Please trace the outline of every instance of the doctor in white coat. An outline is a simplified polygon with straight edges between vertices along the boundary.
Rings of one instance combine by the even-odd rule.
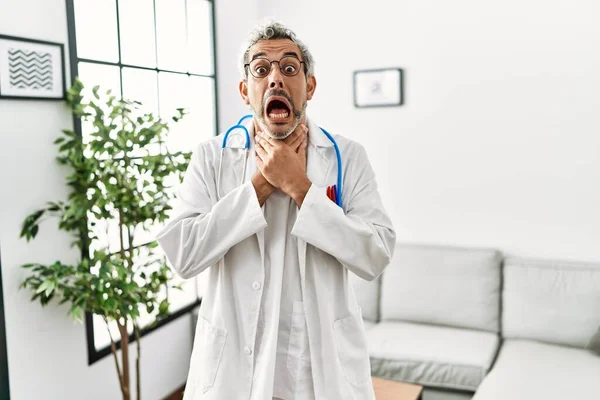
[[[378,193],[375,177],[363,146],[338,135],[334,136],[341,152],[343,171],[342,208],[327,196],[327,187],[337,182],[337,161],[333,143],[305,113],[307,101],[311,99],[316,89],[312,57],[308,49],[291,30],[276,22],[269,22],[252,30],[242,62],[243,76],[240,86],[241,97],[252,109],[254,119],[248,124],[251,140],[248,159],[242,151],[226,148],[221,161],[222,135],[199,145],[195,150],[179,192],[179,203],[171,218],[157,236],[158,242],[179,275],[189,279],[206,270],[210,281],[202,299],[184,400],[310,400],[374,400],[366,338],[360,309],[347,275],[353,273],[366,280],[374,280],[390,262],[395,242],[395,232]]]

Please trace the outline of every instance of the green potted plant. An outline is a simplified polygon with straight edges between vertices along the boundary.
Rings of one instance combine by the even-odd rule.
[[[132,391],[130,375],[129,338],[131,327],[137,340],[136,377],[137,400],[140,400],[140,310],[144,311],[157,320],[169,314],[168,290],[181,288],[171,282],[172,273],[163,256],[156,251],[156,241],[136,246],[134,234],[149,230],[151,225],[165,221],[175,194],[169,184],[179,183],[189,162],[189,155],[181,152],[167,154],[160,151],[171,126],[162,119],[141,111],[141,103],[117,98],[108,91],[100,93],[100,87],[94,87],[89,98],[84,98],[84,85],[78,78],[67,93],[67,102],[74,114],[91,127],[92,133],[83,138],[70,130],[66,130],[54,143],[59,146],[57,161],[71,171],[65,180],[70,192],[66,201],[51,201],[25,218],[20,235],[29,241],[36,237],[41,222],[47,217],[57,217],[59,229],[73,235],[73,245],[81,250],[81,259],[74,263],[58,261],[47,265],[36,263],[23,265],[29,272],[20,287],[33,291],[32,301],[39,301],[43,307],[55,298],[70,305],[69,315],[81,322],[86,312],[102,316],[111,339],[111,350],[114,358],[123,400],[130,400]],[[112,224],[118,227],[118,250],[100,243],[97,227]],[[178,109],[173,121],[178,122],[185,114],[183,109]],[[116,324],[119,335],[115,337],[109,328],[111,324]],[[120,363],[117,351],[119,340],[121,349]]]

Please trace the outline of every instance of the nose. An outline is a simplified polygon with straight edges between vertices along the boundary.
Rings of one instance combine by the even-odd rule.
[[[269,88],[273,89],[276,88],[283,88],[283,76],[279,67],[279,63],[274,61],[271,65],[271,70],[268,77],[269,81]]]

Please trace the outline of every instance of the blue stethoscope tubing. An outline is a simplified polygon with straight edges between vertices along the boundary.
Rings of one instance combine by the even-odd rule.
[[[342,183],[343,179],[342,172],[342,163],[341,154],[337,143],[331,134],[324,129],[320,128],[332,143],[336,152],[337,164],[337,185],[334,185],[335,197],[336,197],[335,201],[338,206],[342,208]],[[217,191],[220,187],[219,185],[221,166],[222,166],[223,152],[226,147],[228,137],[231,132],[236,129],[241,129],[244,131],[246,138],[244,149],[245,149],[245,157],[247,160],[248,154],[248,150],[250,146],[250,137],[248,129],[242,124],[247,118],[252,118],[251,114],[244,116],[234,125],[227,130],[223,139],[221,153],[221,158],[219,166],[219,171],[217,179]],[[244,179],[246,162],[244,162],[244,170],[242,176],[242,180]]]

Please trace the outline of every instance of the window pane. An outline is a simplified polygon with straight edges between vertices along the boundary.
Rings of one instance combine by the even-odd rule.
[[[188,76],[180,74],[159,73],[160,110],[163,118],[173,115],[176,108],[181,107],[186,108],[188,112],[181,121],[173,125],[166,142],[167,148],[169,152],[183,151],[190,152],[201,141],[212,137],[215,133],[215,127],[214,78]]]
[[[89,231],[97,238],[92,241],[90,245],[90,251],[93,252],[97,250],[103,250],[112,253],[116,253],[120,251],[121,246],[120,242],[121,238],[119,234],[119,227],[117,219],[105,220],[98,220],[91,216],[90,215],[88,226]],[[123,234],[124,248],[128,248],[127,235],[126,231],[123,229]]]
[[[152,113],[156,118],[158,115],[158,79],[156,71],[138,69],[136,68],[123,68],[122,72],[123,88],[123,98],[133,101],[137,101],[141,103],[140,114]],[[160,144],[152,144],[144,148],[143,151],[132,151],[131,156],[139,156],[149,154],[160,154]]]
[[[78,65],[78,75],[84,86],[83,96],[87,99],[91,99],[93,86],[100,85],[100,93],[105,93],[108,89],[112,90],[112,95],[114,95],[118,98],[120,98],[121,86],[119,68],[120,67],[80,62]],[[91,122],[86,122],[82,121],[82,135],[84,139],[92,132],[92,126]]]
[[[172,289],[169,290],[168,296],[170,304],[170,312],[175,312],[192,304],[197,301],[197,294],[196,283],[195,279],[185,280],[176,275],[175,275],[171,282],[176,285],[181,284],[182,290]]]
[[[112,90],[112,94],[120,98],[121,86],[119,68],[120,67],[97,64],[80,62],[78,65],[78,74],[85,87],[83,95],[86,96],[91,96],[91,91],[94,86],[99,85],[102,93],[110,89]]]
[[[164,262],[164,254],[158,249],[150,249],[146,246],[136,249],[135,262],[137,265],[141,265],[145,263],[153,263],[143,267],[147,275],[151,274],[152,272],[157,271]],[[141,328],[143,328],[155,321],[158,311],[158,307],[151,313],[147,312],[146,307],[140,307],[140,315],[138,322]],[[166,288],[162,285],[160,292],[157,297],[159,302],[167,296]],[[150,251],[152,251],[153,255],[150,255]],[[157,307],[158,303],[156,303]]]
[[[74,0],[74,4],[77,48],[78,57],[113,62],[118,62],[118,41],[117,28],[116,5],[115,0]]]
[[[189,72],[207,75],[214,75],[213,60],[213,42],[212,37],[213,33],[212,20],[212,3],[205,0],[187,0],[188,48],[187,53],[189,57]]]
[[[145,230],[141,223],[135,228],[134,233],[133,246],[138,246],[147,244],[156,240],[156,234],[159,230],[156,225],[147,224]]]
[[[177,74],[160,72],[159,78],[160,114],[163,119],[170,120],[172,116],[176,114],[176,108],[189,108],[189,76],[182,74]],[[168,134],[166,144],[174,143],[178,145],[169,146],[168,150],[172,152],[180,150],[188,151],[185,140],[190,135],[189,126],[184,121],[188,119],[187,114],[183,119],[176,123],[171,123],[171,128]]]
[[[157,74],[155,71],[130,68],[123,68],[122,74],[123,84],[123,96],[125,99],[138,101],[142,103],[144,112],[158,113],[158,99]]]
[[[186,57],[186,23],[185,0],[156,0],[157,36],[158,60],[158,67],[162,69],[187,72]]]
[[[192,147],[190,147],[190,151],[201,141],[207,140],[215,136],[216,132],[215,109],[215,82],[213,78],[191,76],[189,88],[191,101],[189,110],[190,114],[185,116],[187,119],[186,123],[190,124],[190,129],[192,133],[188,141]]]
[[[110,345],[111,342],[107,327],[105,322],[101,316],[95,314],[93,315],[94,345],[96,350],[100,350]],[[116,323],[114,322],[109,323],[110,329],[113,339],[118,340],[120,336]]]
[[[126,64],[156,68],[155,32],[154,27],[154,9],[153,0],[119,0],[119,18],[120,30],[122,62]]]

